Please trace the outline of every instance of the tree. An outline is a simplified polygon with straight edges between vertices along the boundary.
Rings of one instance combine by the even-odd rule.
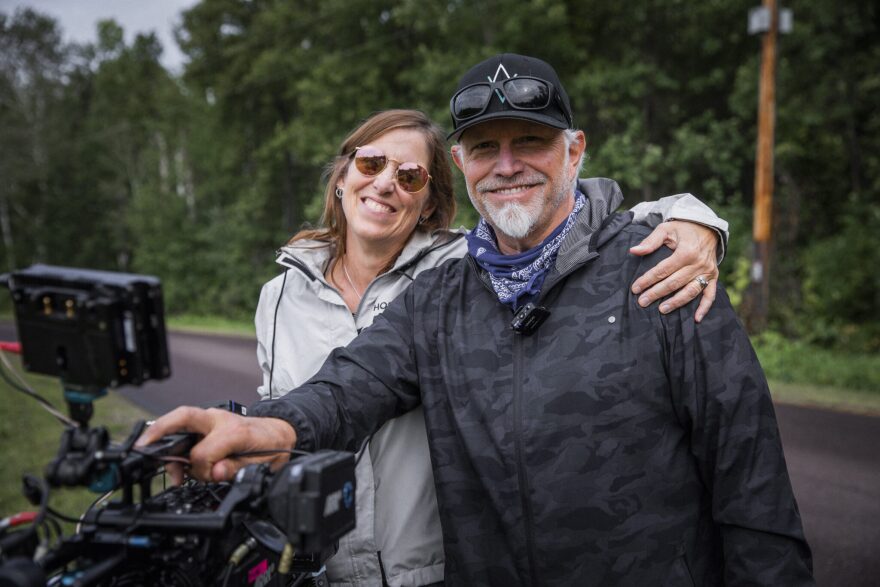
[[[448,99],[465,68],[500,51],[532,54],[554,63],[571,97],[575,123],[588,134],[587,175],[611,176],[620,182],[628,204],[686,190],[706,200],[732,221],[733,236],[721,274],[735,300],[746,274],[752,200],[759,42],[746,34],[746,15],[754,1],[634,0],[623,5],[594,0],[450,0],[446,2],[347,0],[203,0],[185,13],[176,37],[188,58],[182,78],[173,78],[157,62],[161,49],[154,36],[139,36],[128,46],[115,22],[101,23],[96,45],[63,46],[56,23],[29,10],[0,18],[0,140],[15,148],[0,150],[0,230],[5,264],[10,267],[37,260],[156,273],[165,280],[169,311],[250,315],[261,283],[275,271],[272,253],[306,222],[316,223],[322,209],[320,175],[343,136],[370,112],[393,107],[420,108],[448,128]],[[810,0],[795,7],[795,30],[780,42],[777,114],[776,258],[770,314],[774,329],[824,343],[876,349],[876,287],[859,268],[876,265],[875,247],[867,246],[880,188],[880,94],[878,8],[869,2]],[[460,223],[471,226],[477,220],[459,176]]]

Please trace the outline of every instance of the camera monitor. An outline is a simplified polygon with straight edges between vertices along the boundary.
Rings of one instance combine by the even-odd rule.
[[[60,377],[66,387],[94,390],[117,387],[128,384],[139,385],[149,379],[163,379],[170,376],[161,286],[159,279],[151,276],[41,265],[34,265],[26,269],[12,272],[7,279],[12,296],[24,367],[33,372]]]

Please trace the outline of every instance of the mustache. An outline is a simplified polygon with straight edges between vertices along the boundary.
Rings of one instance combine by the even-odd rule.
[[[481,193],[525,185],[543,185],[549,180],[545,174],[535,172],[528,175],[516,175],[508,178],[500,177],[487,178],[477,183],[475,187],[478,193]]]

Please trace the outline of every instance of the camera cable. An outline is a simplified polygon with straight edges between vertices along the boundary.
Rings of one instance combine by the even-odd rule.
[[[36,529],[42,525],[46,516],[48,505],[49,488],[45,480],[30,475],[26,475],[22,478],[27,490],[33,491],[35,496],[39,494],[39,508],[35,516],[32,520],[31,526],[22,532],[0,538],[0,553],[12,550],[32,536],[38,536]]]
[[[0,367],[0,376],[4,380],[14,389],[31,397],[39,402],[41,406],[67,427],[77,427],[75,422],[52,405],[48,400],[44,398],[31,388],[16,372],[9,361],[5,352],[0,351],[0,361],[4,367]],[[10,375],[19,380],[17,382],[13,380]]]

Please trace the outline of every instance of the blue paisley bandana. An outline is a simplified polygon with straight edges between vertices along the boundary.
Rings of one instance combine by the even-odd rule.
[[[573,225],[576,217],[585,204],[585,196],[579,191],[575,191],[575,207],[566,220],[557,227],[542,243],[527,251],[513,255],[503,255],[498,250],[496,237],[493,229],[481,218],[474,230],[466,236],[469,253],[481,267],[489,273],[492,286],[500,302],[511,307],[515,311],[527,303],[537,298],[550,267],[552,267],[561,244]]]

